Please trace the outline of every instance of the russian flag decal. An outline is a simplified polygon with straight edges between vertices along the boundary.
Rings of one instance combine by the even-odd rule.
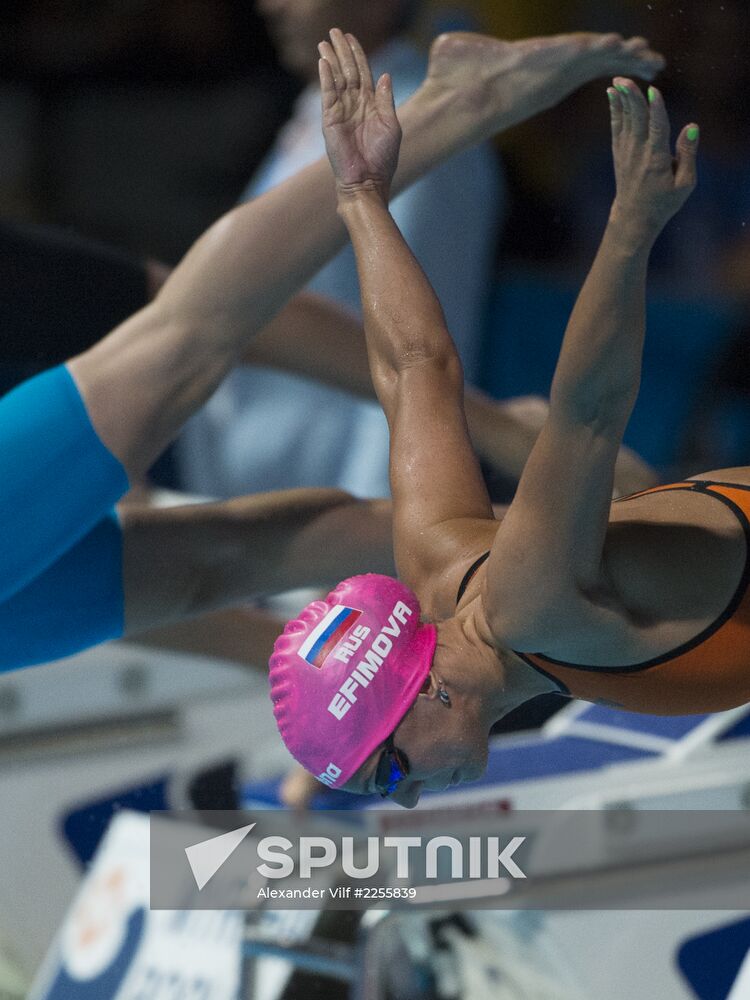
[[[327,657],[344,637],[346,633],[356,622],[362,611],[344,606],[338,605],[329,611],[319,624],[315,627],[299,649],[299,655],[308,663],[318,668],[322,666]]]

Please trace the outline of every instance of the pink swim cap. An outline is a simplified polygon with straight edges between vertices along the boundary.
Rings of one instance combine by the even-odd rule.
[[[276,641],[270,663],[271,696],[280,733],[289,751],[302,765],[328,787],[340,787],[355,773],[368,756],[391,734],[415,700],[431,668],[437,637],[436,626],[420,624],[420,604],[410,589],[392,577],[368,573],[342,581],[326,598],[309,604],[296,620],[289,621]]]

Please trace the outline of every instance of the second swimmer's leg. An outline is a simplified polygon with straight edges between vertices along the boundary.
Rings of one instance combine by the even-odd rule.
[[[297,587],[330,587],[342,577],[367,572],[393,573],[391,505],[387,500],[360,500],[341,490],[310,488],[255,495],[218,503],[161,509],[131,506],[121,509],[124,553],[125,633],[130,635],[238,604],[263,595],[274,594]]]

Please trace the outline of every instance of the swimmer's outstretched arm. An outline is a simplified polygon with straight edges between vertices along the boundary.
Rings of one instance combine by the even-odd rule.
[[[394,549],[399,576],[414,588],[429,614],[430,602],[425,590],[433,577],[445,571],[445,555],[440,539],[445,523],[467,518],[492,522],[493,512],[470,440],[463,410],[463,370],[436,296],[388,210],[389,186],[396,166],[401,135],[389,76],[383,75],[374,87],[366,57],[356,41],[349,36],[347,50],[321,46],[320,76],[323,106],[323,130],[338,189],[338,210],[349,231],[356,257],[362,298],[364,324],[373,383],[389,424]]]
[[[196,408],[201,405],[241,355],[249,340],[342,244],[346,233],[336,214],[336,195],[327,164],[322,160],[250,204],[238,208],[216,223],[195,245],[171,275],[154,302],[89,351],[69,363],[97,432],[133,479],[142,474]],[[440,37],[433,46],[427,81],[400,109],[405,141],[394,189],[399,191],[448,156],[554,104],[587,80],[612,72],[631,72],[651,78],[664,64],[642,38],[624,42],[619,36],[575,35],[508,44],[470,35]],[[336,46],[343,45],[343,34],[332,32]]]
[[[655,239],[691,193],[696,181],[697,126],[686,126],[678,137],[674,161],[670,149],[668,117],[659,91],[651,88],[649,104],[633,81],[617,77],[609,92],[613,150],[617,191],[601,246],[577,302],[566,331],[552,385],[549,416],[527,464],[515,498],[497,534],[487,566],[485,612],[495,641],[518,650],[534,650],[574,662],[589,663],[587,642],[601,642],[608,635],[614,644],[630,627],[608,589],[601,569],[615,458],[639,388],[645,321],[645,294],[648,259]]]

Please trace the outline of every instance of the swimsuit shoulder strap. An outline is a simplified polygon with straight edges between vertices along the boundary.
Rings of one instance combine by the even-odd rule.
[[[479,558],[474,561],[465,574],[458,588],[456,600],[456,605],[459,604],[471,580],[479,568],[489,557],[490,551],[488,551],[479,556]]]

